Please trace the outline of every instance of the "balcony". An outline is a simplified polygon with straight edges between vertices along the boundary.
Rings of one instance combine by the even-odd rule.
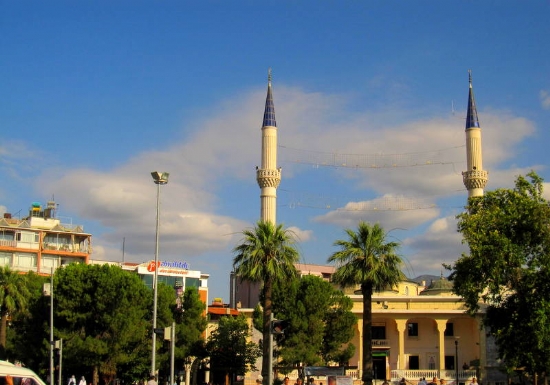
[[[17,241],[13,240],[0,240],[0,246],[11,247],[16,247],[17,245]]]
[[[44,244],[43,249],[45,251],[58,251],[69,252],[88,253],[88,246],[86,245],[76,244],[56,243],[50,242]]]
[[[373,339],[371,343],[371,346],[374,348],[390,348],[390,344],[389,340],[385,339]]]

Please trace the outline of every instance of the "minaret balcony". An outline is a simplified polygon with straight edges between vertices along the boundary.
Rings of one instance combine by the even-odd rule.
[[[472,188],[484,188],[488,180],[488,172],[484,170],[471,170],[462,172],[464,185],[469,189]]]
[[[268,187],[278,187],[281,180],[281,169],[280,168],[276,169],[257,169],[257,176],[256,178],[258,183],[261,188]]]

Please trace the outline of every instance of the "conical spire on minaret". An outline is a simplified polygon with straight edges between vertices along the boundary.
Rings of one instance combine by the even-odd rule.
[[[469,92],[468,107],[466,121],[466,129],[474,127],[480,127],[478,117],[474,96],[472,84],[472,77],[471,70],[469,70]]]
[[[261,167],[257,168],[256,175],[257,182],[261,190],[260,195],[260,200],[261,206],[260,217],[262,221],[269,221],[276,225],[276,192],[281,180],[281,169],[277,167],[277,129],[271,83],[271,69],[269,69],[268,76],[268,87],[262,129]]]
[[[269,126],[276,127],[275,109],[273,100],[271,82],[272,78],[271,71],[271,67],[268,72],[268,87],[264,113],[263,122],[262,126]]]
[[[485,186],[488,179],[488,175],[487,171],[483,170],[483,165],[481,139],[481,131],[473,91],[471,70],[469,70],[469,92],[468,107],[466,119],[466,145],[467,167],[467,171],[462,172],[463,178],[463,182],[468,191],[468,196],[471,197],[483,196]]]

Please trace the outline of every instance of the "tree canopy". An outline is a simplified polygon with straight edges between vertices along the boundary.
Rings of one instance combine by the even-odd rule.
[[[340,290],[334,288],[332,284],[319,277],[311,275],[306,275],[300,278],[280,281],[275,285],[273,293],[273,307],[276,318],[288,321],[288,325],[283,334],[276,337],[280,359],[279,366],[291,368],[298,362],[308,366],[325,365],[335,362],[344,365],[353,356],[355,348],[349,341],[353,338],[357,317],[350,311],[353,305],[351,299],[343,294]]]
[[[54,340],[63,340],[63,372],[83,375],[94,383],[98,383],[100,378],[107,383],[116,377],[129,384],[146,377],[150,371],[152,311],[152,292],[135,273],[124,271],[119,266],[71,264],[56,270],[53,277],[54,289]],[[52,277],[44,277],[32,272],[25,274],[11,272],[18,283],[25,282],[19,291],[24,307],[18,306],[10,312],[11,324],[8,330],[7,351],[10,361],[19,360],[45,378],[49,374],[50,326],[50,297],[43,294],[43,284],[50,281]],[[203,334],[206,328],[207,322],[204,312],[206,304],[199,298],[197,287],[188,287],[177,302],[174,288],[160,283],[158,293],[158,328],[176,325],[175,365],[181,368],[185,358],[191,355],[201,358],[206,356]],[[170,356],[168,343],[157,345],[157,366],[168,372]]]
[[[228,384],[230,375],[235,374],[243,375],[250,370],[256,371],[255,363],[257,358],[261,356],[261,352],[257,344],[248,340],[251,334],[250,329],[244,315],[236,317],[221,317],[218,326],[210,335],[206,344],[206,348],[209,354],[215,377],[217,372],[223,374],[225,384]]]
[[[454,282],[454,292],[464,298],[469,314],[476,314],[482,305],[486,310],[483,322],[487,330],[495,339],[501,356],[510,368],[523,367],[531,373],[550,372],[550,276],[550,204],[543,196],[543,180],[533,171],[526,176],[518,176],[513,189],[499,189],[487,192],[481,197],[470,198],[465,212],[459,215],[458,228],[469,248],[469,254],[465,253],[450,267],[452,271],[450,277]]]
[[[173,301],[174,295],[173,289],[165,286],[171,293],[171,302],[170,307],[176,327],[175,366],[182,369],[186,358],[191,356],[199,358],[206,358],[205,343],[203,334],[207,326],[207,320],[204,314],[206,306],[199,297],[199,293],[195,287],[187,287],[183,295],[179,304]],[[163,356],[165,359],[167,371],[169,367],[169,344],[166,344]],[[169,326],[168,324],[162,326]]]
[[[64,367],[69,370],[73,367],[81,367],[83,363],[87,363],[95,378],[100,374],[106,382],[112,381],[117,373],[117,368],[131,363],[135,370],[146,370],[149,355],[151,300],[152,294],[137,275],[126,272],[117,266],[72,264],[57,270],[54,278],[55,296],[55,325],[58,337],[63,337]]]
[[[27,304],[30,294],[26,284],[26,277],[15,271],[12,271],[8,266],[0,267],[0,358],[5,359],[6,357],[7,329],[8,316],[17,312],[23,312],[27,309]]]
[[[357,231],[346,229],[347,239],[334,241],[334,245],[340,248],[329,257],[328,262],[335,262],[337,268],[332,278],[335,283],[339,283],[343,287],[351,287],[360,286],[363,299],[362,342],[363,355],[362,360],[362,380],[364,384],[371,385],[373,380],[372,335],[372,297],[374,290],[381,290],[396,285],[405,277],[400,268],[403,262],[396,252],[399,244],[395,242],[387,241],[387,234],[379,224],[371,224],[361,221],[358,225]]]
[[[242,279],[254,282],[263,282],[261,294],[263,298],[263,340],[262,377],[265,385],[272,385],[267,384],[271,370],[269,366],[269,344],[264,342],[269,341],[272,306],[272,290],[274,282],[285,277],[293,278],[297,274],[294,264],[299,261],[299,254],[294,246],[295,237],[281,225],[276,225],[269,221],[259,221],[254,229],[247,229],[243,231],[244,239],[233,250],[236,254],[233,263],[235,274]]]

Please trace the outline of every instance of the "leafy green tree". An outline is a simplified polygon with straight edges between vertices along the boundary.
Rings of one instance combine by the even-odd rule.
[[[206,348],[210,356],[211,362],[211,366],[214,370],[215,377],[221,372],[224,378],[224,383],[228,385],[233,375],[243,375],[248,371],[256,371],[255,363],[257,358],[261,356],[261,351],[256,343],[248,341],[251,334],[248,324],[244,316],[241,315],[237,317],[222,317],[219,322],[218,327],[210,335],[206,344]]]
[[[23,313],[17,312],[11,315],[11,325],[8,329],[7,342],[7,354],[11,362],[16,360],[22,362],[44,378],[49,374],[49,350],[50,346],[49,342],[50,328],[50,297],[43,296],[43,286],[45,282],[49,282],[51,278],[41,276],[33,272],[26,273],[26,287],[29,291],[29,295],[27,303],[27,311]],[[34,347],[31,349],[27,348],[30,346]]]
[[[327,364],[331,362],[347,362],[354,352],[354,346],[347,343],[353,338],[355,325],[357,320],[355,315],[350,311],[353,305],[351,299],[338,290],[330,283],[317,276],[306,275],[301,278],[277,282],[274,286],[273,295],[273,309],[277,319],[282,319],[288,321],[288,325],[283,334],[276,337],[282,359],[279,364],[284,368],[292,368],[296,363],[301,362],[308,366]]]
[[[260,303],[258,303],[255,307],[253,311],[253,325],[256,330],[261,331],[262,331],[263,323],[263,311],[262,307]]]
[[[357,231],[346,229],[347,239],[334,241],[334,245],[341,249],[335,252],[328,258],[328,262],[336,262],[336,270],[332,277],[333,281],[344,287],[353,287],[360,285],[363,300],[362,339],[362,382],[367,385],[372,385],[373,377],[372,334],[372,295],[375,290],[382,290],[395,285],[405,278],[401,270],[402,260],[396,253],[399,243],[387,241],[387,235],[379,224],[372,225],[362,221],[358,225]]]
[[[0,358],[6,359],[7,327],[8,321],[8,317],[16,313],[24,313],[27,309],[27,305],[30,294],[26,284],[26,276],[11,270],[8,266],[0,267]]]
[[[240,278],[253,282],[263,282],[261,294],[263,298],[263,344],[262,373],[264,384],[267,385],[268,375],[271,370],[269,366],[269,344],[265,342],[270,339],[270,325],[272,309],[272,296],[273,282],[284,277],[293,278],[297,273],[294,265],[299,259],[299,255],[294,246],[295,239],[289,231],[284,229],[282,225],[276,225],[268,221],[259,221],[254,229],[248,229],[243,231],[244,238],[241,243],[234,248],[236,255],[233,262],[234,271]]]
[[[187,288],[184,294],[182,303],[181,310],[174,306],[174,313],[178,316],[176,317],[177,331],[177,337],[183,342],[178,346],[181,350],[177,358],[181,360],[181,364],[183,367],[183,361],[188,355],[204,358],[203,350],[205,342],[203,336],[208,323],[205,314],[206,304],[200,298],[197,288]]]
[[[488,192],[483,196],[469,199],[466,211],[458,216],[458,228],[469,247],[469,254],[464,253],[450,268],[452,272],[450,277],[454,282],[454,292],[463,298],[470,314],[476,314],[482,304],[486,307],[483,322],[488,332],[494,336],[501,356],[510,368],[524,367],[530,373],[548,373],[550,369],[550,264],[550,203],[543,198],[543,180],[533,171],[526,176],[517,177],[514,189],[499,189]]]
[[[165,302],[169,301],[170,318],[175,322],[176,330],[175,335],[176,339],[175,352],[175,368],[183,368],[185,359],[190,356],[201,358],[206,358],[205,343],[203,334],[207,326],[207,320],[204,313],[206,306],[204,302],[200,299],[197,288],[193,287],[187,287],[181,299],[181,303],[176,303],[174,295],[174,289],[165,285],[166,293],[170,295],[164,300],[159,302]],[[163,359],[162,366],[168,373],[170,353],[168,340],[162,351],[161,355]],[[162,321],[158,320],[160,327],[171,326],[171,322]],[[159,284],[159,292],[161,290]]]
[[[347,365],[349,361],[353,356],[355,352],[355,346],[350,342],[354,336],[354,329],[357,322],[357,317],[351,311],[353,304],[352,300],[341,291],[336,290],[332,296],[333,305],[327,309],[324,321],[325,323],[325,330],[322,348],[321,355],[326,363],[335,362],[342,366]]]
[[[108,383],[114,379],[120,366],[130,370],[132,364],[138,370],[143,370],[139,377],[143,378],[147,370],[146,363],[150,356],[151,310],[152,294],[136,274],[126,272],[117,266],[72,264],[56,271],[54,279],[56,336],[63,338],[64,366],[67,372],[74,372],[78,369],[80,374],[85,368],[87,374],[92,374],[94,384],[98,384],[100,375],[104,383]]]

